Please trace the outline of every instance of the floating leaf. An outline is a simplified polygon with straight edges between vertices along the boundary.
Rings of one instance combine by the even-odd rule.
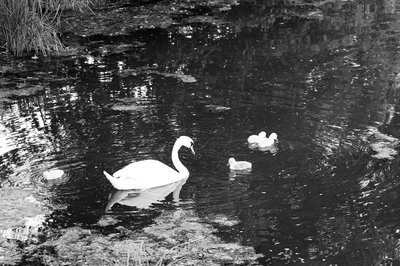
[[[60,169],[54,169],[46,171],[43,174],[44,178],[47,180],[52,180],[61,178],[64,174],[64,171]]]
[[[223,112],[231,110],[231,109],[232,108],[228,107],[225,106],[219,105],[210,104],[205,106],[209,111],[217,113],[219,112]]]
[[[111,109],[115,111],[140,111],[144,110],[150,106],[139,105],[135,104],[130,104],[118,103],[111,106]]]

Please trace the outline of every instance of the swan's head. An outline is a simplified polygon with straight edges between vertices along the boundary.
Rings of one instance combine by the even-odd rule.
[[[185,146],[185,147],[190,149],[191,150],[193,154],[195,154],[193,146],[194,144],[194,142],[190,137],[186,136],[182,136],[177,139],[177,144],[178,142],[180,146]]]
[[[236,162],[237,161],[233,158],[229,158],[228,163],[228,165],[230,165]]]
[[[269,137],[269,139],[271,139],[275,141],[278,140],[277,134],[275,133],[271,133]]]
[[[261,131],[258,135],[258,137],[263,138],[267,137],[266,136],[266,132],[265,131]]]

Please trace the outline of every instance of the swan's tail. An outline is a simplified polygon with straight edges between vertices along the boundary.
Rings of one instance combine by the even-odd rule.
[[[111,175],[105,171],[103,171],[103,172],[105,176],[113,186],[114,188],[118,188],[118,183],[117,185],[118,179]]]

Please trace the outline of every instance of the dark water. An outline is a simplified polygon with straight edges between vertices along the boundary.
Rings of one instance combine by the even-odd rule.
[[[58,167],[67,171],[67,179],[52,186],[52,203],[66,206],[53,214],[54,225],[93,225],[104,213],[112,188],[101,171],[113,172],[134,160],[154,158],[171,165],[170,152],[175,139],[181,135],[191,136],[195,142],[196,156],[183,149],[179,155],[191,174],[180,193],[181,205],[175,206],[171,195],[146,210],[115,204],[110,212],[122,216],[123,223],[145,226],[165,208],[188,208],[196,210],[201,216],[222,215],[240,222],[231,228],[220,227],[219,235],[228,241],[234,241],[253,246],[266,257],[259,262],[266,264],[294,264],[304,262],[308,265],[378,265],[398,258],[397,243],[400,218],[399,159],[397,154],[400,132],[399,101],[398,89],[400,85],[400,6],[394,1],[330,1],[316,8],[309,6],[286,6],[258,1],[244,1],[225,14],[226,23],[214,25],[195,23],[183,26],[173,26],[166,30],[147,30],[121,37],[91,37],[77,40],[90,48],[86,56],[31,64],[36,71],[54,71],[61,80],[48,82],[45,91],[28,97],[15,97],[3,105],[2,137],[5,147],[16,146],[14,150],[3,153],[2,177],[28,172],[32,180],[38,180],[44,170]],[[278,133],[278,148],[274,152],[248,149],[246,138],[261,131]],[[226,165],[229,157],[253,162],[253,173],[232,178]],[[111,45],[130,44],[138,41],[144,43],[115,54],[106,49]],[[127,74],[123,69],[134,69],[136,74]]]

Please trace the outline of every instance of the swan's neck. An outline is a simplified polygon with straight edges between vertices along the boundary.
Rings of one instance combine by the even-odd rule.
[[[180,174],[185,176],[189,176],[189,172],[188,170],[181,162],[178,155],[178,152],[181,147],[182,146],[176,143],[174,144],[172,151],[172,156],[171,154],[173,164],[179,173]]]

